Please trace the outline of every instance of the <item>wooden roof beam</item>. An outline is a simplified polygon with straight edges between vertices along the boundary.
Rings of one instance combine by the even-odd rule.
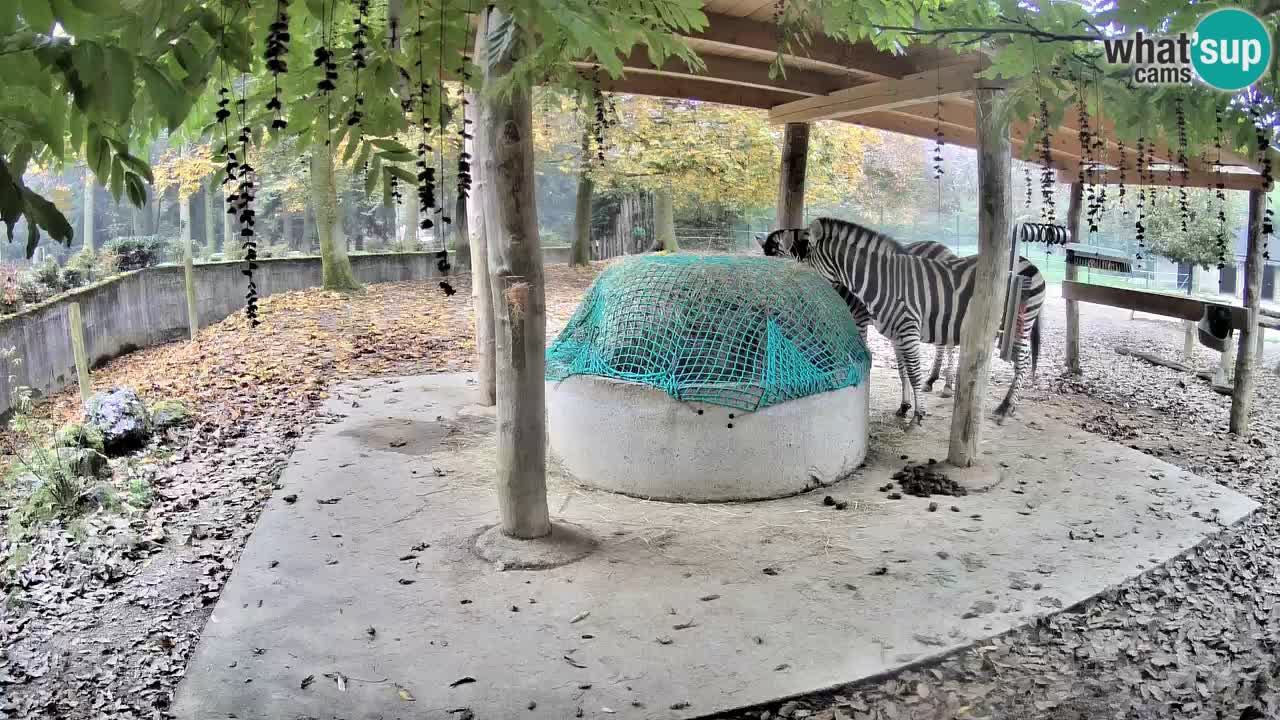
[[[784,65],[796,60],[806,63],[821,63],[839,75],[851,71],[871,80],[901,77],[917,70],[908,58],[881,51],[867,42],[852,44],[834,39],[815,31],[809,44],[784,57]],[[776,25],[744,18],[707,12],[708,27],[704,30],[687,36],[694,48],[705,57],[704,53],[732,55],[745,49],[758,54],[767,53],[771,59],[775,56],[779,45]]]
[[[872,112],[894,110],[971,92],[975,86],[974,72],[977,66],[971,62],[927,72],[918,73],[896,80],[885,80],[836,91],[823,96],[794,101],[771,109],[770,120],[775,123],[804,122],[827,119],[841,119]]]
[[[1124,182],[1128,187],[1138,185],[1171,187],[1214,188],[1221,178],[1224,188],[1230,190],[1271,190],[1262,176],[1250,173],[1217,173],[1192,170],[1186,171],[1175,170],[1168,172],[1162,169],[1151,171],[1149,179],[1141,183],[1137,181],[1138,173],[1137,168],[1128,168],[1125,172]],[[1118,168],[1093,173],[1086,170],[1084,177],[1086,183],[1113,185],[1121,183],[1121,174]],[[1058,182],[1069,183],[1079,181],[1079,165],[1058,168]]]
[[[824,73],[796,68],[790,69],[785,77],[769,78],[769,64],[747,59],[712,55],[702,56],[706,68],[701,72],[694,72],[682,61],[676,58],[670,58],[660,67],[653,65],[644,49],[636,49],[624,62],[628,74],[642,73],[677,78],[689,77],[741,86],[783,91],[805,96],[822,95],[848,86],[849,82],[839,77]],[[575,63],[578,67],[589,68],[590,63]]]

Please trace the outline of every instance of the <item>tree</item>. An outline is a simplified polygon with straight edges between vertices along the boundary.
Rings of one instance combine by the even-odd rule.
[[[1150,251],[1178,263],[1190,264],[1204,268],[1215,267],[1219,262],[1224,248],[1226,261],[1231,262],[1234,257],[1237,233],[1243,228],[1242,218],[1244,207],[1238,192],[1226,192],[1224,202],[1217,201],[1214,190],[1199,188],[1189,188],[1184,191],[1177,188],[1148,188],[1145,220],[1146,243]],[[1186,195],[1186,229],[1183,231],[1182,192]],[[1219,220],[1219,210],[1225,215],[1225,220]]]

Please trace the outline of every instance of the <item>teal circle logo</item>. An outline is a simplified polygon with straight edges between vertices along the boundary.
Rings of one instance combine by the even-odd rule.
[[[1192,44],[1192,65],[1204,83],[1221,90],[1234,91],[1243,89],[1258,81],[1267,71],[1271,63],[1272,43],[1266,28],[1258,18],[1246,11],[1234,8],[1223,8],[1210,13],[1198,22]]]

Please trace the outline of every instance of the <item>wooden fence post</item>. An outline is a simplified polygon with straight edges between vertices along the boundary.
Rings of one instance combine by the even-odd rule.
[[[978,146],[979,250],[974,290],[961,331],[961,348],[948,455],[949,463],[959,467],[969,467],[978,458],[993,342],[1002,312],[1008,283],[1011,243],[1011,209],[1010,186],[1011,150],[1007,116],[996,106],[1005,100],[1004,89],[980,86],[976,91],[977,136]]]
[[[88,402],[92,394],[91,384],[81,308],[79,302],[70,302],[69,307],[69,323],[70,337],[76,369],[79,389],[82,402]]]
[[[1249,192],[1249,214],[1248,239],[1244,283],[1244,303],[1247,313],[1246,327],[1240,330],[1230,414],[1229,429],[1233,434],[1244,434],[1248,428],[1248,420],[1256,385],[1256,340],[1259,329],[1259,316],[1263,267],[1263,245],[1262,228],[1266,206],[1266,191],[1254,190]]]
[[[1070,375],[1081,375],[1080,354],[1080,334],[1079,303],[1073,300],[1066,300],[1065,374]],[[1070,242],[1080,243],[1080,219],[1082,208],[1083,186],[1077,182],[1071,184],[1067,217],[1067,225]],[[1065,280],[1076,281],[1078,277],[1078,267],[1068,262],[1065,266]]]

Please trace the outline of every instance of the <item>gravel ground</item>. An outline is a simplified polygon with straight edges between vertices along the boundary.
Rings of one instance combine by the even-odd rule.
[[[1047,307],[1041,373],[1023,397],[1092,432],[1142,451],[1244,493],[1263,505],[1254,515],[1180,557],[1097,598],[982,645],[879,682],[844,688],[821,696],[725,715],[733,719],[786,717],[830,719],[981,718],[1003,719],[1100,720],[1105,718],[1249,720],[1280,717],[1280,662],[1275,655],[1280,638],[1280,498],[1278,494],[1280,431],[1280,378],[1272,371],[1280,354],[1280,343],[1270,342],[1248,437],[1234,437],[1227,432],[1229,401],[1192,376],[1115,354],[1114,347],[1123,344],[1176,360],[1182,352],[1182,329],[1178,322],[1093,306],[1082,306],[1082,378],[1066,381],[1058,378],[1063,356],[1063,302],[1055,298]],[[1218,354],[1199,348],[1195,364],[1202,369],[1216,367]],[[878,362],[891,358],[888,344],[874,336],[871,343]],[[999,368],[992,393],[1002,390],[1009,371]]]

